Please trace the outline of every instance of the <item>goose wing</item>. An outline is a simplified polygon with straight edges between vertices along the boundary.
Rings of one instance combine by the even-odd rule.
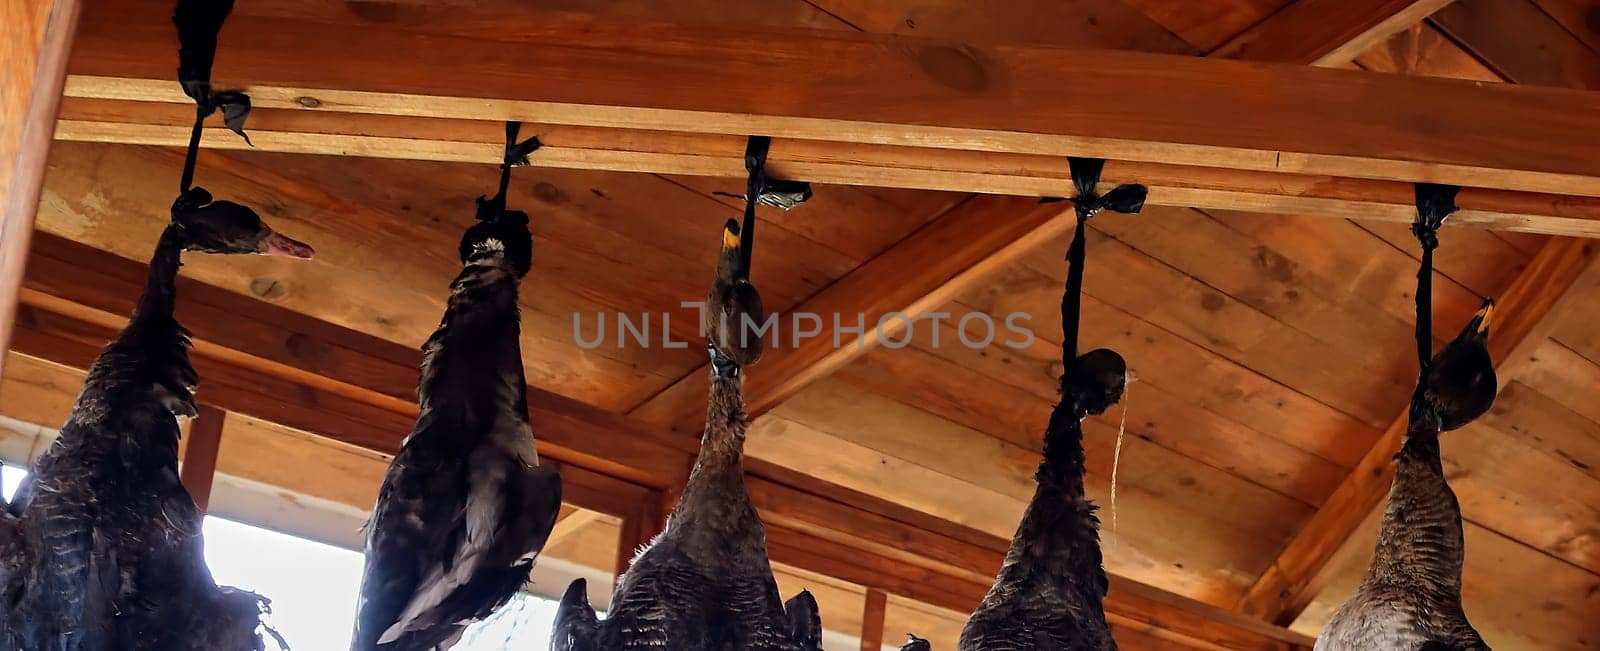
[[[552,467],[533,465],[531,437],[524,434],[528,455],[522,455],[493,444],[494,436],[471,454],[464,483],[465,497],[459,510],[452,514],[450,531],[432,562],[425,567],[405,606],[378,641],[381,646],[414,634],[423,639],[436,637],[431,631],[458,629],[463,621],[485,617],[504,604],[526,583],[529,571],[553,528],[559,510],[561,490],[559,476]]]
[[[587,580],[580,578],[574,580],[569,586],[560,601],[554,621],[551,651],[597,651],[598,645],[599,621],[588,599],[587,592]]]
[[[788,637],[803,650],[821,650],[822,628],[818,604],[809,591],[803,590],[785,603],[784,609],[788,622]]]

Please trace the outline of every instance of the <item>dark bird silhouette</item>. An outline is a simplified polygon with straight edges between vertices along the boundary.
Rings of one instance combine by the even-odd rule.
[[[1127,365],[1120,355],[1108,349],[1097,349],[1075,356],[1084,253],[1084,216],[1080,216],[1078,231],[1069,250],[1069,274],[1062,302],[1064,337],[1064,371],[1059,383],[1061,399],[1053,408],[1045,433],[1043,458],[1035,476],[1038,487],[1023,516],[994,585],[964,627],[958,647],[964,651],[1116,650],[1101,604],[1109,587],[1103,567],[1095,506],[1086,498],[1082,420],[1120,401],[1127,381]]]
[[[5,559],[1,571],[0,648],[35,650],[254,650],[263,648],[261,617],[269,600],[252,593],[216,585],[203,559],[202,515],[179,480],[177,462],[180,432],[177,416],[194,416],[197,375],[188,361],[189,335],[174,317],[175,281],[183,251],[312,257],[311,247],[274,232],[247,206],[212,199],[202,188],[192,188],[173,205],[172,222],[161,235],[150,263],[146,286],[127,327],[101,352],[57,441],[41,456],[0,526]]]
[[[557,518],[561,495],[560,475],[549,465],[540,465],[529,423],[519,334],[518,283],[531,267],[531,238],[524,213],[508,212],[469,228],[460,246],[463,269],[451,285],[451,297],[440,325],[423,347],[418,420],[386,474],[368,531],[366,561],[352,649],[392,649],[398,651],[447,648],[458,640],[468,622],[485,617],[506,603],[523,585]]]
[[[1442,651],[1488,651],[1488,647],[1467,619],[1461,604],[1462,570],[1465,555],[1461,514],[1457,498],[1447,483],[1442,464],[1439,437],[1442,431],[1461,427],[1489,409],[1495,396],[1495,374],[1485,344],[1492,303],[1486,303],[1462,332],[1430,362],[1424,389],[1413,397],[1405,440],[1396,458],[1396,472],[1371,565],[1355,594],[1340,607],[1316,641],[1316,651],[1364,651],[1375,649]]]
[[[908,633],[908,639],[906,644],[901,647],[900,651],[931,651],[931,644],[926,640]]]
[[[747,424],[742,405],[740,362],[711,339],[710,398],[700,452],[680,500],[668,518],[665,530],[638,555],[613,592],[607,619],[599,621],[591,607],[581,579],[569,587],[558,609],[552,651],[610,651],[636,649],[701,651],[750,650],[796,651],[819,649],[820,630],[815,601],[805,593],[785,604],[781,601],[767,556],[763,527],[745,486],[742,457]],[[737,314],[760,301],[754,287],[744,283],[748,290],[725,291],[727,252],[738,247],[736,225],[730,223],[724,232],[724,245],[712,291],[714,301],[707,311]],[[751,349],[759,350],[760,338],[752,338]]]
[[[1425,399],[1439,416],[1442,431],[1452,431],[1472,422],[1490,409],[1497,394],[1497,380],[1494,367],[1487,348],[1487,341],[1494,304],[1493,299],[1486,301],[1462,331],[1432,359],[1426,384]]]
[[[762,344],[753,327],[759,325],[764,316],[761,298],[748,277],[749,271],[742,259],[741,229],[738,221],[729,218],[725,226],[713,283],[708,296],[705,327],[709,338],[724,355],[740,366],[748,366],[758,362],[763,352]]]

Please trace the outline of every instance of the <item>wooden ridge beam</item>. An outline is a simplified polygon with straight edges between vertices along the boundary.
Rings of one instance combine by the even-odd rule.
[[[773,143],[768,166],[775,176],[823,183],[968,192],[1033,197],[1060,194],[1070,187],[1070,170],[1061,156],[859,144],[780,138]],[[1415,215],[1410,183],[1394,181],[1116,160],[1108,161],[1103,178],[1107,184],[1138,182],[1151,187],[1150,205],[1406,222]],[[503,125],[495,121],[321,112],[256,107],[251,115],[251,145],[218,127],[210,130],[202,145],[213,148],[492,164],[502,155]],[[531,157],[535,166],[680,175],[743,177],[743,136],[530,123],[523,132],[537,134],[544,146]],[[1494,229],[1600,238],[1600,198],[1465,187],[1457,200],[1462,208],[1453,223]],[[187,145],[193,110],[180,104],[67,97],[55,135],[61,140],[182,147]],[[69,80],[68,95],[84,94],[80,80]]]
[[[399,361],[417,356],[413,350],[180,277],[178,313],[195,338],[192,360],[203,379],[198,395],[219,408],[392,455],[415,418],[415,403],[390,394],[401,380],[414,385],[415,368],[399,368]],[[1008,541],[885,503],[812,478],[753,461],[748,468],[751,496],[767,526],[775,560],[957,610],[974,608],[1000,564]],[[529,388],[530,406],[542,454],[560,466],[569,504],[643,521],[686,478],[695,443],[636,421]],[[84,370],[123,322],[143,281],[143,265],[41,232],[29,268],[15,342],[17,353]],[[1234,649],[1289,649],[1309,647],[1308,638],[1115,576],[1107,610],[1127,626]]]
[[[1284,626],[1290,625],[1320,592],[1330,578],[1332,559],[1365,519],[1387,496],[1395,471],[1393,459],[1403,444],[1408,417],[1402,412],[1299,532],[1294,536],[1239,603],[1238,609]],[[1511,366],[1528,357],[1528,352],[1544,341],[1563,302],[1575,300],[1570,291],[1584,274],[1600,273],[1593,241],[1553,238],[1535,256],[1498,301],[1488,347],[1501,377],[1507,376]]]
[[[229,22],[217,82],[244,86],[262,107],[658,130],[733,135],[760,133],[782,138],[994,152],[1092,156],[1119,160],[1404,181],[1426,181],[1600,197],[1600,134],[1586,127],[1600,108],[1600,97],[1563,89],[1529,88],[1130,52],[955,44],[943,41],[843,32],[726,29],[531,13],[515,17],[516,29],[494,28],[472,16],[438,18],[461,29],[340,25],[315,20],[245,15]],[[70,66],[75,96],[141,101],[180,102],[168,64],[174,43],[167,8],[133,0],[101,0],[88,7]],[[1516,128],[1483,129],[1488,122]]]

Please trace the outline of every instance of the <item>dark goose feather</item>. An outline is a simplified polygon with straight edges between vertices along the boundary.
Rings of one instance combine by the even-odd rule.
[[[742,405],[740,364],[713,346],[710,397],[700,452],[680,500],[668,518],[665,530],[642,551],[622,578],[612,598],[607,619],[597,620],[580,582],[570,586],[558,612],[553,651],[664,649],[691,651],[806,651],[820,648],[820,624],[815,615],[815,602],[806,594],[792,600],[785,611],[768,561],[763,527],[745,488],[742,457],[747,424]],[[760,302],[748,281],[730,316],[737,318]],[[724,260],[731,260],[726,248],[739,246],[738,233],[731,224],[724,232]],[[719,264],[713,298],[726,297],[727,276]],[[724,308],[727,304],[712,303],[712,311]],[[759,338],[750,350],[759,350]]]
[[[1496,393],[1496,380],[1485,342],[1492,303],[1487,303],[1459,335],[1433,358],[1424,391],[1414,399],[1404,443],[1396,459],[1396,470],[1373,558],[1362,583],[1330,620],[1316,643],[1316,651],[1346,651],[1436,649],[1443,651],[1484,651],[1489,648],[1468,621],[1461,603],[1462,571],[1465,555],[1461,512],[1455,495],[1445,479],[1440,453],[1439,435],[1447,427],[1461,427],[1489,409]]]
[[[550,465],[539,465],[528,417],[519,333],[518,282],[530,267],[531,245],[524,214],[508,213],[470,228],[462,243],[463,269],[451,285],[452,292],[442,322],[423,347],[418,422],[388,469],[368,532],[366,559],[353,648],[408,650],[447,648],[462,634],[466,623],[490,615],[520,591],[557,518],[561,495],[560,475]]]
[[[145,290],[127,327],[104,349],[92,366],[71,415],[54,444],[39,459],[4,520],[5,561],[0,567],[4,598],[0,603],[0,648],[36,650],[249,650],[262,648],[260,618],[269,603],[262,596],[216,585],[203,559],[202,516],[177,476],[178,416],[195,414],[193,391],[198,379],[188,360],[189,336],[174,317],[175,279],[184,249],[221,253],[278,253],[310,257],[309,247],[274,233],[247,207],[224,201],[214,202],[197,187],[174,207],[174,223],[163,232],[152,259]]]

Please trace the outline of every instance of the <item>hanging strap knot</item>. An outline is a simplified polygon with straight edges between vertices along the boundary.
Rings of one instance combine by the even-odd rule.
[[[1432,362],[1432,302],[1433,252],[1439,246],[1438,231],[1448,216],[1458,210],[1454,200],[1460,188],[1456,186],[1425,183],[1415,184],[1417,217],[1411,229],[1421,245],[1422,254],[1417,275],[1417,289],[1415,293],[1416,326],[1415,337],[1419,362],[1419,377],[1412,401],[1412,419],[1415,423],[1420,416],[1415,412],[1424,409],[1423,399]]]
[[[1122,184],[1101,196],[1097,191],[1105,159],[1068,157],[1069,167],[1077,195],[1071,199],[1079,221],[1084,221],[1104,210],[1134,215],[1141,211],[1148,194],[1147,186],[1139,184]],[[1052,203],[1066,200],[1059,197],[1045,197],[1040,203]]]
[[[1415,187],[1415,201],[1418,215],[1412,226],[1411,230],[1425,250],[1431,250],[1438,247],[1437,231],[1441,228],[1447,217],[1458,210],[1454,200],[1460,188],[1457,186],[1427,183],[1418,183]]]
[[[744,158],[747,175],[746,191],[742,198],[746,203],[740,233],[740,264],[734,276],[748,280],[751,268],[755,238],[756,205],[760,204],[790,210],[810,199],[812,195],[810,184],[806,182],[772,179],[768,176],[765,166],[772,139],[767,136],[749,136]]]
[[[177,0],[172,19],[179,35],[179,63],[177,78],[186,95],[196,102],[196,113],[180,182],[180,196],[175,205],[192,202],[186,198],[191,189],[205,119],[220,109],[223,113],[224,125],[251,144],[243,128],[251,108],[250,97],[241,91],[214,91],[210,83],[220,30],[233,7],[233,0]]]
[[[525,222],[527,218],[526,212],[507,210],[506,200],[512,167],[530,165],[530,155],[543,145],[535,135],[523,141],[517,141],[521,123],[517,121],[509,121],[505,123],[506,143],[502,161],[500,166],[501,172],[497,193],[492,197],[478,196],[476,218],[480,221],[492,222],[508,217],[514,218],[518,216]]]

